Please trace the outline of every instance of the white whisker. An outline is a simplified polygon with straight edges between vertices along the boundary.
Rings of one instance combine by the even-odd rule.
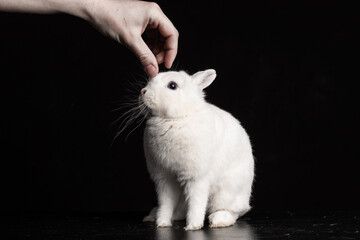
[[[127,86],[124,90],[125,94],[123,94],[123,101],[117,104],[115,108],[110,111],[113,112],[121,112],[120,116],[115,119],[110,125],[113,126],[118,124],[116,133],[113,139],[112,144],[113,144],[115,140],[131,126],[134,125],[136,126],[126,135],[125,141],[127,140],[131,133],[133,133],[146,119],[149,113],[149,110],[143,102],[139,98],[140,93],[142,88],[145,87],[148,81],[148,78],[144,70],[143,71],[140,65],[141,71],[137,71],[129,74],[130,80],[131,81],[127,81]]]
[[[139,121],[139,122],[137,126],[132,130],[130,131],[125,139],[126,142],[128,138],[131,133],[133,132],[146,120],[147,114]]]

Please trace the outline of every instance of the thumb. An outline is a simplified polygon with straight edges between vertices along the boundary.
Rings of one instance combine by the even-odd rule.
[[[155,56],[146,44],[141,37],[129,43],[128,45],[130,49],[136,56],[139,60],[144,69],[149,77],[152,78],[156,76],[158,72],[159,71],[157,62]]]

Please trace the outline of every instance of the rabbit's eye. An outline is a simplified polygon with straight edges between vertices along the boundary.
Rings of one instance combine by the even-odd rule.
[[[167,87],[172,90],[176,90],[178,86],[177,83],[176,83],[172,81],[170,82],[169,82]]]

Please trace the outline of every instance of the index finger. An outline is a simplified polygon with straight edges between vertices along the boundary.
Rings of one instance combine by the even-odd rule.
[[[171,68],[173,61],[174,61],[177,54],[178,48],[178,42],[179,34],[177,30],[169,19],[164,15],[163,21],[160,21],[158,27],[159,32],[161,36],[164,40],[163,50],[165,55],[164,60],[164,64],[166,68]]]

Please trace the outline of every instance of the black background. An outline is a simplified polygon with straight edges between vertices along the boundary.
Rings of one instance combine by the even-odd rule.
[[[209,68],[217,69],[218,78],[206,91],[208,100],[231,113],[241,121],[251,138],[256,159],[256,176],[252,203],[254,211],[293,210],[359,210],[359,181],[357,163],[359,159],[359,106],[358,101],[359,61],[358,14],[354,7],[323,2],[298,4],[293,2],[244,3],[220,1],[158,1],[161,7],[180,32],[179,53],[175,62],[175,69],[192,73]],[[0,185],[1,213],[43,212],[99,212],[144,211],[151,209],[156,203],[153,185],[147,173],[142,148],[142,125],[125,140],[127,134],[136,124],[113,141],[120,123],[111,124],[126,110],[113,111],[128,98],[136,98],[138,94],[128,93],[127,88],[137,89],[134,78],[141,81],[143,74],[136,59],[127,49],[100,34],[84,21],[67,15],[35,15],[0,13],[1,120]]]

